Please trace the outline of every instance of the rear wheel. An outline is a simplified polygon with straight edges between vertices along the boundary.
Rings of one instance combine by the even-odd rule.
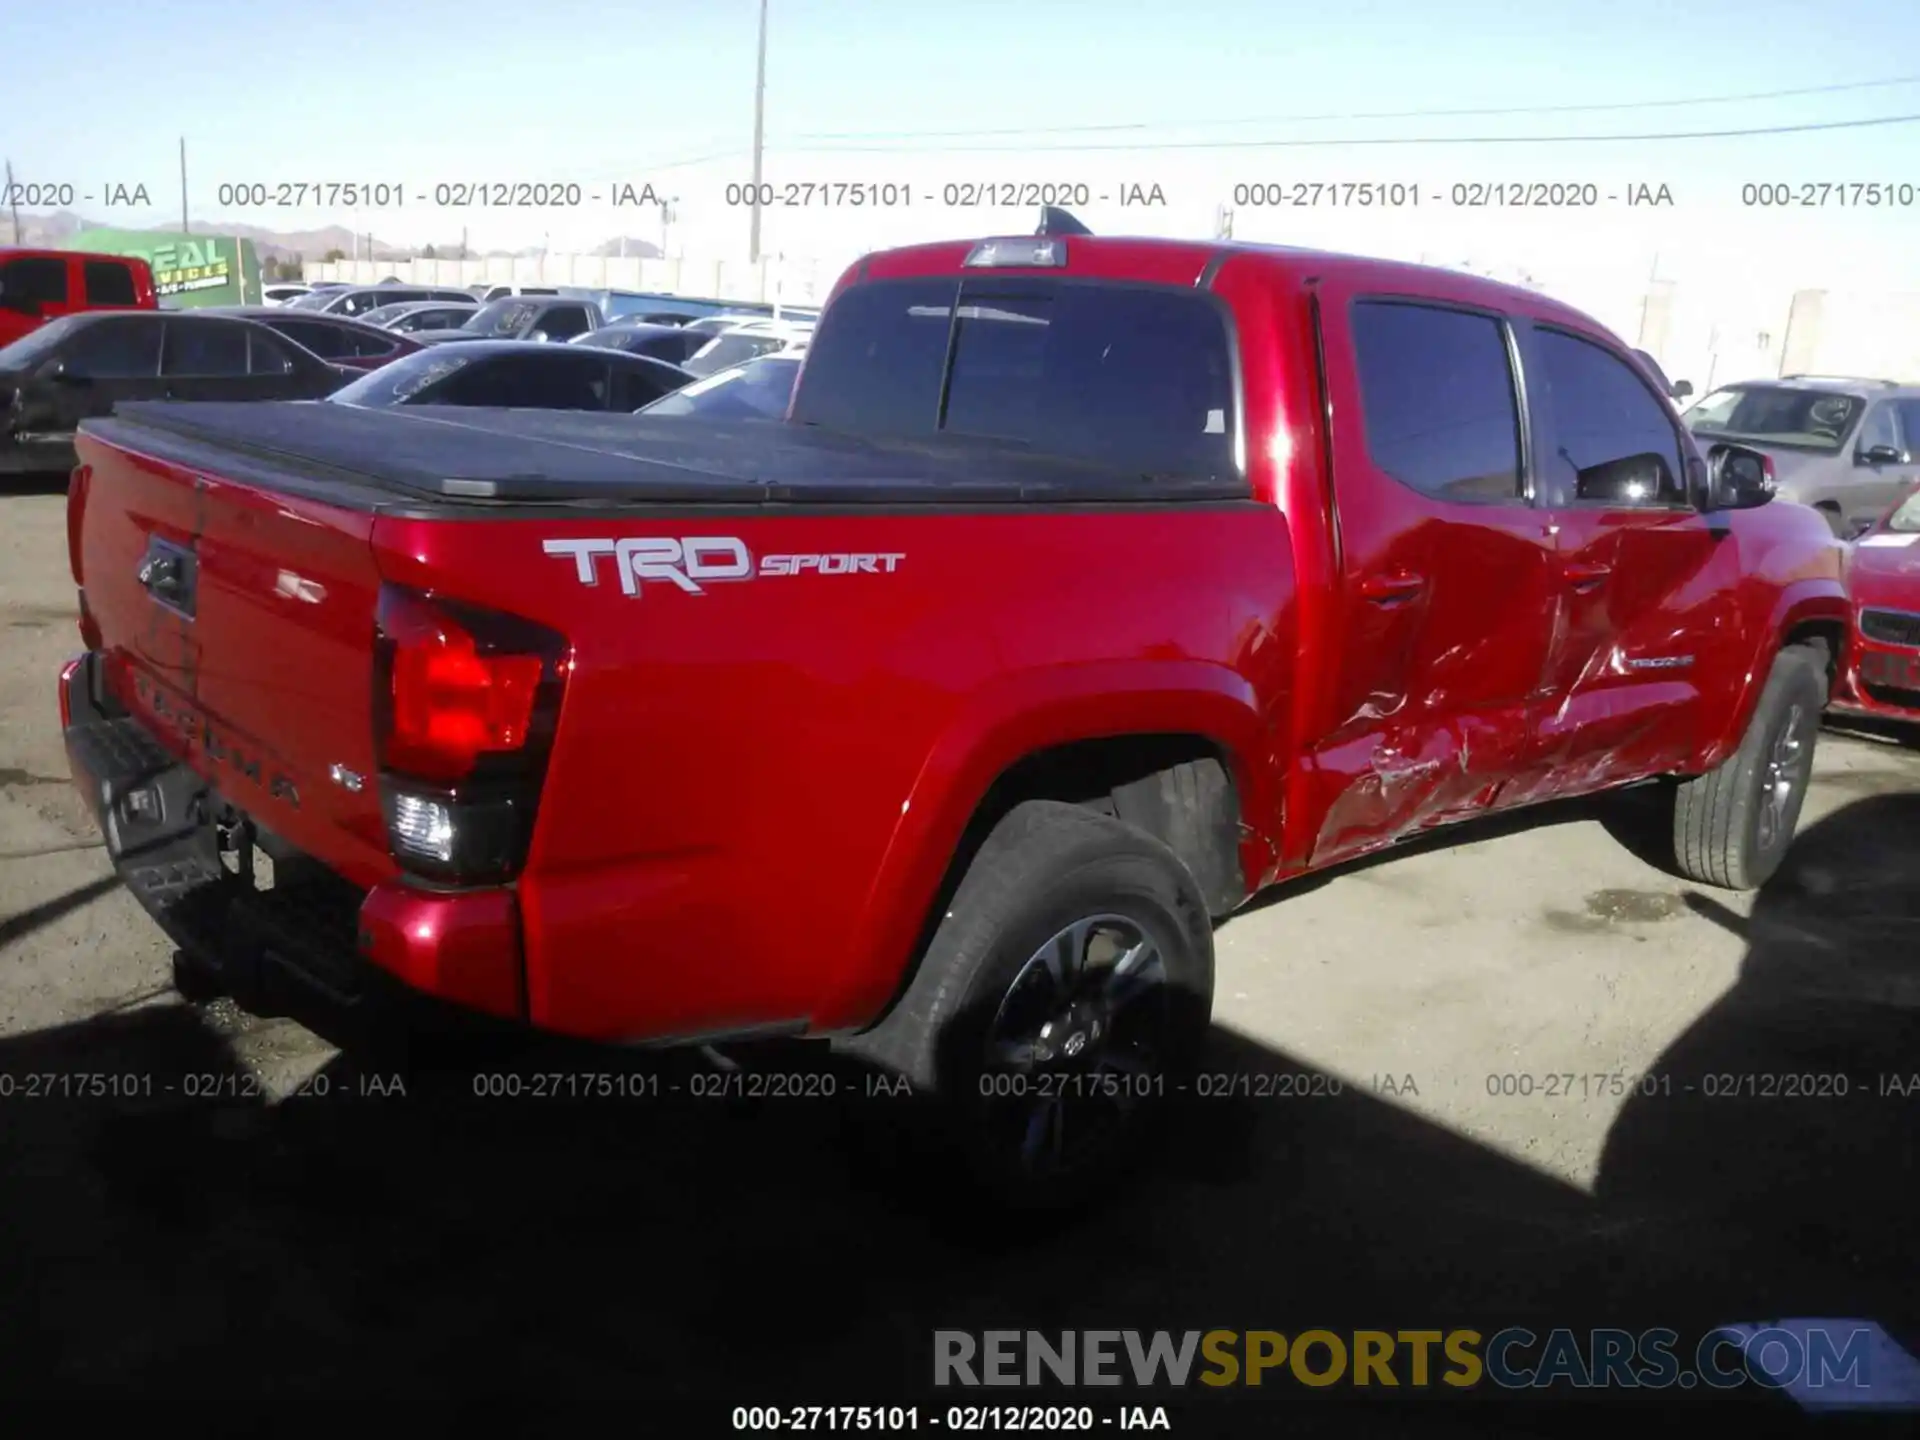
[[[1809,784],[1820,720],[1828,698],[1827,650],[1819,641],[1785,648],[1778,655],[1740,746],[1718,769],[1682,783],[1675,792],[1674,834],[1677,863],[1685,875],[1698,881],[1730,889],[1756,889],[1775,873],[1791,842]]]
[[[883,1023],[842,1047],[906,1078],[932,1096],[950,1156],[998,1201],[1018,1208],[1050,1207],[1086,1199],[1145,1153],[1195,1063],[1211,1016],[1212,928],[1195,878],[1166,845],[1121,821],[1071,805],[1034,801],[1017,806],[992,832],[962,880],[910,987]]]

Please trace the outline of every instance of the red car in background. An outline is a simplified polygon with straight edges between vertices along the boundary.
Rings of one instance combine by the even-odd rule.
[[[422,345],[409,337],[339,315],[318,313],[279,305],[209,307],[203,312],[237,316],[261,323],[330,364],[364,372],[374,370],[395,359],[422,349]]]
[[[158,302],[151,270],[146,261],[134,257],[32,248],[0,248],[0,348],[10,344],[47,322],[69,314],[102,309],[157,310]]]
[[[1833,699],[1835,709],[1920,723],[1920,490],[1920,486],[1849,547],[1846,582],[1857,613],[1852,644]]]

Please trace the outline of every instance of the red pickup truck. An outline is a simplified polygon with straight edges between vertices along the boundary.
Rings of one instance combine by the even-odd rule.
[[[1071,1194],[1139,1147],[1206,1033],[1214,984],[1212,925],[1262,888],[1464,818],[1642,781],[1667,785],[1679,870],[1712,885],[1754,887],[1777,866],[1794,830],[1836,658],[1849,643],[1839,544],[1818,514],[1772,497],[1764,456],[1727,445],[1702,456],[1646,367],[1592,319],[1539,295],[1455,272],[1257,245],[1055,235],[922,245],[861,259],[830,296],[785,422],[260,404],[130,405],[81,429],[69,527],[87,649],[59,685],[70,758],[123,877],[177,944],[183,990],[242,992],[269,973],[352,997],[383,977],[528,1025],[609,1041],[821,1036],[935,1094],[975,1173],[1025,1198]]]

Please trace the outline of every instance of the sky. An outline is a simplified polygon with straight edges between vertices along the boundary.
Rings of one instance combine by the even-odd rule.
[[[1729,290],[1849,284],[1920,290],[1920,5],[1908,0],[1580,0],[1354,0],[1306,5],[1278,0],[980,0],[941,6],[865,0],[770,0],[763,173],[781,201],[763,211],[763,249],[838,263],[874,246],[1032,229],[1033,207],[970,203],[1004,185],[1054,185],[1095,231],[1208,236],[1227,204],[1235,236],[1528,273],[1552,287],[1615,285],[1652,276]],[[340,0],[276,14],[233,2],[89,0],[83,47],[61,8],[0,0],[8,53],[73,59],[8,67],[0,145],[17,181],[105,223],[147,226],[178,221],[183,135],[193,226],[216,231],[222,218],[288,230],[340,223],[392,243],[585,249],[620,233],[660,242],[660,209],[613,202],[653,192],[676,200],[668,252],[718,258],[746,253],[750,212],[726,188],[750,181],[757,0],[505,3],[501,0]],[[386,209],[244,203],[247,185],[295,203],[299,186],[379,185],[400,198]],[[440,204],[473,182],[543,184],[564,203],[535,208]],[[1540,208],[1454,203],[1518,181],[1598,197],[1593,206]],[[1868,121],[1906,117],[1907,122],[1721,138],[1606,138]],[[1753,186],[1839,186],[1816,205],[1759,205]],[[1344,187],[1302,207],[1313,185],[1394,187],[1368,208]],[[147,206],[105,203],[144,186]]]

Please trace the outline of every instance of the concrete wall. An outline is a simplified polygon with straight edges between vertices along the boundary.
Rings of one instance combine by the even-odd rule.
[[[306,279],[372,283],[391,276],[408,283],[462,288],[480,284],[565,285],[596,289],[619,289],[741,301],[782,301],[798,304],[816,303],[831,287],[839,272],[810,259],[764,259],[757,267],[743,260],[653,259],[550,253],[543,256],[465,259],[359,260],[308,263],[302,268]]]

